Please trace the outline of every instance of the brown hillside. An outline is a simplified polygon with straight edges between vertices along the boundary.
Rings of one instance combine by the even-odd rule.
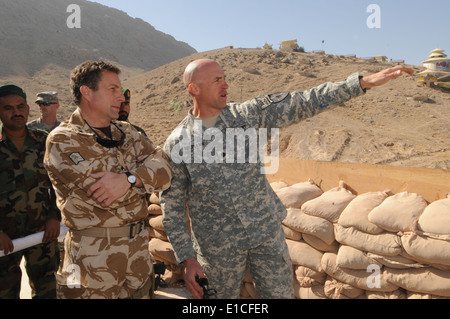
[[[280,130],[281,157],[329,161],[334,161],[450,169],[450,93],[418,85],[416,76],[404,76],[381,87],[370,90],[367,94],[340,105],[290,127]],[[341,81],[354,72],[374,73],[395,64],[374,62],[349,57],[255,49],[238,49],[226,48],[192,55],[137,76],[133,69],[123,67],[122,84],[132,90],[132,108],[131,121],[145,129],[155,144],[162,145],[172,130],[185,116],[190,106],[190,99],[181,81],[186,64],[195,59],[205,57],[215,59],[222,65],[228,76],[230,102],[244,101],[260,95],[283,91],[306,90],[327,81]],[[59,67],[51,66],[32,78],[2,78],[1,83],[14,82],[25,87],[30,97],[31,118],[38,118],[38,110],[34,103],[35,94],[40,91],[54,89],[59,91],[64,105],[60,113],[61,119],[67,118],[73,110],[68,90],[69,70]],[[170,107],[171,101],[182,106],[179,112]],[[419,71],[422,67],[409,66]]]
[[[410,166],[433,168],[450,169],[450,94],[437,89],[418,86],[416,76],[405,76],[382,87],[370,90],[367,94],[282,130],[280,140],[282,156],[302,159]],[[155,143],[162,145],[170,132],[187,113],[190,103],[190,98],[185,90],[181,80],[185,66],[192,60],[204,57],[215,59],[223,66],[228,78],[230,102],[244,101],[260,95],[283,91],[306,90],[327,81],[341,81],[354,72],[374,73],[395,64],[369,61],[349,57],[255,49],[238,49],[226,48],[197,54],[176,61],[144,74],[124,80],[123,85],[128,87],[133,91],[132,102],[133,106],[132,121],[145,129]],[[181,111],[175,111],[170,107],[171,101],[178,104],[182,107]],[[418,71],[423,67],[409,66]]]

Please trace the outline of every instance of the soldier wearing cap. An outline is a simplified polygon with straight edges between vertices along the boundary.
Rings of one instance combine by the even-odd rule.
[[[124,95],[125,101],[121,103],[118,120],[121,121],[125,121],[129,122],[130,107],[131,97],[131,93],[129,89],[124,88],[123,87],[122,92]],[[136,129],[145,136],[147,136],[144,130],[141,128],[135,125],[130,123]]]
[[[20,263],[23,256],[26,261],[25,265],[32,289],[32,297],[39,299],[56,299],[56,283],[55,274],[59,265],[59,252],[57,241],[60,229],[60,212],[56,205],[56,198],[43,163],[47,133],[40,130],[28,129],[26,123],[29,113],[29,108],[24,90],[14,85],[5,85],[0,87],[0,117],[2,124],[0,128],[0,248],[6,255],[0,258],[0,299],[18,299],[20,295],[21,279]],[[44,230],[43,243],[20,251],[15,252],[13,240],[36,233]]]
[[[41,115],[40,118],[27,123],[27,126],[30,128],[40,129],[49,132],[55,128],[61,123],[57,119],[57,111],[60,106],[57,92],[42,92],[37,94],[37,98],[35,102],[39,106]]]

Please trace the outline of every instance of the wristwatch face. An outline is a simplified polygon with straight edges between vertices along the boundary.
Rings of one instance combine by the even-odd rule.
[[[129,175],[128,178],[128,182],[133,185],[136,183],[136,177],[133,175]]]

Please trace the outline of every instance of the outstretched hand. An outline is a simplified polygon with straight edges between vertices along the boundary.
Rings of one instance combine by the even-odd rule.
[[[372,88],[378,86],[382,85],[393,79],[395,79],[403,75],[404,72],[413,75],[414,71],[402,65],[400,65],[395,67],[389,68],[374,74],[364,77],[360,80],[361,86],[364,89]]]

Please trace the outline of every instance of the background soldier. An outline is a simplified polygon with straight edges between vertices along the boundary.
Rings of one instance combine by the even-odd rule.
[[[56,192],[61,211],[63,222],[69,229],[65,239],[65,252],[63,268],[57,274],[58,298],[105,298],[112,299],[137,298],[147,298],[151,295],[154,280],[153,261],[148,249],[149,235],[147,227],[148,206],[146,195],[156,191],[161,191],[169,187],[172,173],[168,160],[161,148],[157,147],[146,137],[134,129],[129,123],[117,121],[120,105],[124,101],[119,78],[120,70],[114,65],[100,61],[88,61],[76,67],[71,74],[71,89],[74,102],[78,107],[73,113],[70,118],[50,133],[47,139],[47,150],[44,162]]]
[[[55,273],[59,265],[59,253],[57,244],[60,228],[60,213],[56,205],[55,197],[46,171],[43,164],[47,134],[39,130],[27,129],[26,124],[29,112],[29,107],[26,101],[26,94],[22,89],[14,85],[0,86],[0,118],[3,124],[0,128],[0,248],[7,255],[0,258],[0,298],[20,298],[21,274],[20,264],[23,256],[26,261],[25,265],[32,290],[32,298],[40,299],[49,298],[56,298],[56,286]],[[10,254],[14,249],[12,240],[30,235],[45,230],[42,244]]]
[[[57,120],[57,112],[60,106],[57,92],[42,92],[37,94],[37,100],[34,102],[39,106],[41,115],[39,119],[34,120],[27,123],[27,127],[35,129],[40,129],[49,132],[56,128],[61,122]]]
[[[191,62],[185,70],[184,81],[194,102],[194,107],[169,137],[164,146],[165,152],[170,156],[174,175],[171,188],[162,193],[161,200],[164,215],[163,224],[175,252],[177,261],[185,265],[184,276],[187,288],[195,298],[200,298],[204,293],[195,280],[207,276],[211,288],[217,289],[217,298],[238,298],[246,267],[250,270],[259,298],[294,298],[292,266],[281,222],[286,218],[286,210],[261,171],[262,163],[250,163],[247,153],[245,163],[212,162],[194,158],[195,150],[188,159],[180,158],[179,150],[190,151],[195,145],[185,144],[186,135],[196,142],[196,126],[203,130],[214,127],[226,137],[228,129],[267,128],[280,128],[314,115],[328,105],[339,103],[364,93],[365,89],[380,85],[399,76],[404,72],[414,72],[402,66],[390,69],[363,78],[355,73],[344,82],[324,84],[305,92],[284,93],[264,96],[242,103],[227,104],[228,87],[223,70],[217,62],[207,59]],[[192,241],[186,223],[186,206],[191,220]],[[237,155],[236,149],[227,149],[222,158]],[[210,141],[202,141],[201,148],[208,149]],[[203,124],[198,125],[197,119]]]
[[[129,89],[124,88],[122,91],[124,95],[125,101],[121,103],[121,104],[118,121],[125,121],[129,122],[129,117],[131,106],[130,107],[131,99],[131,93]],[[140,132],[146,136],[147,136],[144,130],[136,125],[129,123]]]

